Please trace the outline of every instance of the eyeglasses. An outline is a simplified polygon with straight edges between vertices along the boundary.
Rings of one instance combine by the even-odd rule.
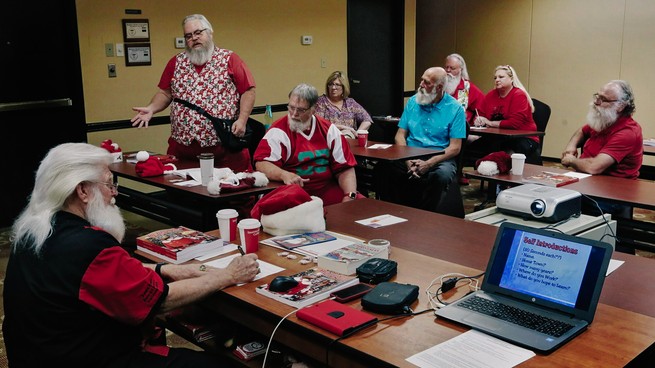
[[[118,187],[119,187],[118,183],[112,183],[114,182],[108,183],[109,182],[92,181],[92,183],[98,184],[102,184],[104,185],[112,191],[118,192]]]
[[[203,28],[205,29],[200,29],[193,32],[184,34],[184,37],[187,41],[192,39],[195,37],[199,37],[203,32],[207,30],[207,28]]]
[[[611,100],[597,93],[593,94],[593,99],[594,103],[609,103],[616,102],[619,100],[617,99]]]
[[[303,114],[307,112],[311,108],[302,108],[296,107],[289,105],[287,105],[287,108],[290,113],[298,112],[299,114]]]
[[[341,88],[344,86],[341,84],[334,83],[330,83],[329,82],[328,87],[333,88]]]

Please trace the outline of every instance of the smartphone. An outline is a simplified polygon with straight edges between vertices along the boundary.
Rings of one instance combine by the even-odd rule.
[[[337,291],[330,294],[331,298],[333,296],[335,301],[342,303],[361,297],[365,294],[369,292],[373,287],[364,283],[360,283]]]

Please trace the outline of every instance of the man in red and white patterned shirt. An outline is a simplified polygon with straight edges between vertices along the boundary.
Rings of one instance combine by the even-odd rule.
[[[158,85],[159,90],[153,97],[148,106],[132,108],[138,114],[131,119],[133,126],[146,127],[154,113],[160,112],[170,105],[171,134],[167,153],[179,158],[196,159],[198,154],[209,152],[214,153],[216,167],[228,167],[236,172],[251,171],[252,167],[248,148],[236,152],[230,151],[222,146],[211,121],[206,117],[180,103],[171,103],[175,98],[187,101],[203,109],[211,115],[218,118],[236,120],[232,127],[232,133],[239,137],[244,135],[247,121],[255,102],[255,81],[247,66],[237,54],[230,50],[219,48],[213,43],[213,27],[203,15],[195,14],[186,17],[183,22],[184,37],[186,41],[185,51],[171,58],[164,70]]]
[[[305,84],[300,84],[289,93],[288,115],[274,122],[258,146],[254,154],[255,168],[264,173],[270,180],[281,181],[288,185],[300,185],[308,194],[322,198],[324,206],[364,197],[356,191],[356,177],[354,168],[357,164],[346,139],[334,124],[314,114],[315,105],[318,99],[318,93],[315,87]]]

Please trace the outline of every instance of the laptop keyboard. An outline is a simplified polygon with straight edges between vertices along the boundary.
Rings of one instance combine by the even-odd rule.
[[[560,337],[574,326],[564,322],[541,316],[515,307],[510,306],[494,301],[485,298],[474,296],[458,304],[459,306],[512,323],[555,337]]]

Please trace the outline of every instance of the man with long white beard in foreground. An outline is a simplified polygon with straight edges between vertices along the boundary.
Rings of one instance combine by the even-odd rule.
[[[273,123],[259,144],[254,154],[255,169],[265,174],[269,180],[280,181],[287,185],[300,185],[309,195],[319,197],[327,205],[354,200],[364,196],[357,192],[357,184],[355,170],[357,163],[346,139],[337,126],[315,114],[315,106],[318,100],[318,93],[315,87],[307,84],[299,84],[289,93],[288,114]]]
[[[462,146],[462,142],[466,137],[466,123],[464,109],[453,97],[445,92],[444,88],[447,78],[445,69],[438,67],[431,67],[423,73],[417,93],[409,99],[401,116],[395,138],[395,144],[436,149],[444,153],[423,158],[398,161],[388,164],[378,163],[375,169],[376,191],[380,199],[435,212],[448,186],[455,181],[457,169],[457,158]]]
[[[167,64],[158,83],[159,90],[146,107],[132,107],[137,113],[131,120],[134,127],[147,127],[154,114],[163,110],[170,105],[171,136],[168,140],[167,154],[195,161],[200,153],[214,153],[215,167],[228,167],[235,172],[252,171],[250,154],[247,148],[231,151],[222,145],[211,121],[199,112],[198,107],[204,110],[212,117],[235,121],[232,126],[232,133],[239,138],[245,135],[247,121],[255,104],[255,80],[244,62],[235,52],[216,46],[213,39],[214,30],[208,20],[201,13],[186,16],[182,23],[186,45],[185,51],[172,57]],[[193,109],[187,103],[196,105]]]
[[[607,175],[631,179],[638,179],[643,157],[643,138],[641,126],[632,118],[635,108],[634,96],[631,86],[624,80],[612,80],[601,88],[599,92],[594,94],[587,116],[587,123],[580,128],[574,133],[562,154],[561,163],[578,171],[594,175]],[[582,213],[597,216],[603,213],[609,213],[614,218],[621,218],[632,219],[632,207],[598,200],[594,201],[583,195],[582,206]],[[617,243],[616,250],[634,254],[634,247],[624,247]],[[581,154],[577,152],[581,147]]]
[[[637,179],[643,158],[643,139],[641,126],[632,118],[635,108],[633,90],[625,80],[612,80],[604,86],[593,97],[587,116],[587,123],[576,131],[571,138],[562,154],[561,163],[578,171],[594,175],[600,174],[633,179]],[[578,148],[582,148],[582,152],[578,154]]]
[[[14,223],[12,230],[12,249],[7,266],[3,299],[5,316],[2,328],[9,364],[13,367],[36,367],[53,365],[71,367],[178,367],[227,367],[218,356],[183,348],[170,348],[156,340],[155,318],[196,302],[226,287],[253,280],[259,270],[255,253],[236,258],[225,268],[201,267],[196,264],[181,265],[163,264],[145,264],[129,255],[120,245],[126,231],[122,216],[114,201],[118,192],[108,165],[114,161],[108,150],[84,143],[65,143],[52,148],[40,164],[29,203]]]

